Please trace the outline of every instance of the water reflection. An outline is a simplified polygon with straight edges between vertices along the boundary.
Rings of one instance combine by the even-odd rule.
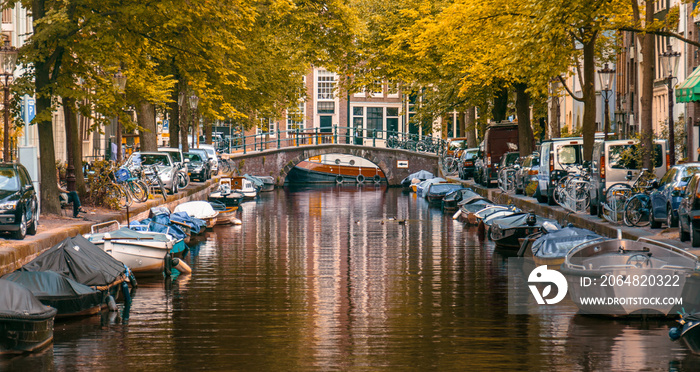
[[[394,188],[345,186],[320,188],[285,188],[240,206],[241,226],[217,227],[199,240],[193,240],[188,261],[194,274],[171,280],[141,281],[127,316],[122,313],[58,325],[48,370],[144,369],[279,370],[379,369],[406,370],[520,370],[698,370],[698,360],[680,343],[672,343],[666,334],[673,321],[624,321],[575,315],[575,308],[567,307],[555,314],[510,316],[507,312],[507,254],[495,251],[493,245],[479,237],[475,228],[468,228],[420,199]],[[12,367],[33,365],[35,356],[13,361]]]

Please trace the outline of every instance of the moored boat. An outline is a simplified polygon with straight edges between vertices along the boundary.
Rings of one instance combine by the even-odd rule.
[[[511,215],[494,219],[490,225],[489,235],[498,248],[516,250],[520,248],[520,239],[524,238],[530,235],[544,231],[551,232],[561,228],[556,221],[545,219],[533,213],[524,213],[515,213]]]
[[[680,330],[678,327],[674,327],[669,330],[669,336],[673,342],[681,338],[693,354],[700,354],[700,313],[681,313],[678,321],[681,327]]]
[[[243,195],[243,200],[252,200],[256,198],[258,194],[258,190],[253,182],[249,179],[244,176],[237,176],[235,177],[231,177],[231,185],[232,191]]]
[[[43,304],[34,296],[30,290],[19,284],[6,280],[0,279],[0,317],[0,355],[25,353],[39,350],[47,346],[53,341],[54,329],[54,321],[57,310]]]
[[[385,182],[386,177],[382,170],[374,164],[369,161],[362,158],[350,155],[334,154],[327,154],[310,158],[299,163],[291,169],[287,175],[286,182],[294,184],[317,183],[334,183],[338,184],[347,183],[361,183],[371,182],[378,183]]]
[[[430,185],[437,183],[445,183],[448,181],[445,179],[440,177],[436,177],[436,178],[429,179],[421,182],[416,186],[416,196],[426,198],[427,192]]]
[[[617,239],[595,241],[577,246],[568,253],[560,270],[567,280],[570,297],[579,308],[581,313],[620,316],[641,315],[674,316],[684,308],[698,308],[697,296],[700,291],[700,285],[696,277],[700,262],[696,256],[684,250],[662,242],[641,238],[636,241],[619,238]],[[613,299],[601,301],[590,299]],[[678,299],[682,299],[682,304],[678,304]]]
[[[424,170],[419,171],[411,174],[402,180],[401,184],[405,187],[411,187],[413,192],[415,192],[414,186],[420,182],[425,180],[434,178],[435,176],[431,172]]]
[[[459,208],[459,203],[463,200],[480,195],[468,188],[460,188],[452,191],[445,195],[442,201],[442,206],[443,210],[455,210]]]
[[[532,257],[536,266],[547,265],[553,269],[558,269],[564,261],[567,253],[576,246],[599,239],[604,239],[603,237],[589,230],[571,226],[567,226],[553,232],[543,231],[537,234],[530,235],[522,240],[518,256],[525,257]]]
[[[448,193],[459,190],[464,189],[464,188],[461,184],[445,183],[430,184],[426,193],[426,199],[430,202],[437,203],[441,203],[443,199]]]
[[[186,212],[189,216],[200,219],[205,221],[207,228],[213,228],[216,222],[218,216],[218,212],[214,210],[214,209],[210,203],[205,201],[191,201],[180,204],[174,208],[174,212]]]
[[[93,225],[92,233],[85,236],[88,240],[129,267],[135,275],[150,275],[163,273],[166,267],[166,260],[170,260],[170,253],[177,253],[175,247],[176,240],[169,234],[150,231],[136,231],[123,227],[113,231],[100,233],[96,230],[101,224]],[[182,267],[184,272],[189,272],[188,268]],[[185,265],[184,262],[178,261],[179,265]]]
[[[275,186],[275,179],[271,176],[256,176],[244,174],[243,178],[244,177],[253,182],[258,192],[266,192],[273,191]]]
[[[31,272],[25,271],[15,271],[2,277],[3,280],[7,280],[21,285],[30,290],[35,297],[43,304],[55,308],[57,311],[56,317],[72,317],[92,315],[99,313],[106,304],[106,293],[77,282],[52,271]]]
[[[208,196],[208,201],[218,202],[222,203],[228,207],[239,206],[244,197],[243,193],[235,192],[232,189],[231,178],[224,177],[220,179],[218,188]]]

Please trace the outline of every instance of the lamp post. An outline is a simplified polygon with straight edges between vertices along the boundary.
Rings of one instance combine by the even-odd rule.
[[[669,165],[671,166],[675,165],[675,139],[673,113],[673,82],[680,57],[680,52],[674,52],[670,44],[667,45],[667,50],[659,55],[662,69],[663,75],[667,80],[668,88],[668,112],[669,134],[669,159],[670,157]]]
[[[10,41],[6,39],[3,46],[0,49],[0,76],[4,77],[3,86],[3,92],[4,100],[3,104],[4,118],[4,127],[3,142],[4,146],[3,150],[3,161],[10,161],[10,153],[9,114],[9,96],[10,86],[16,66],[17,50],[14,46],[10,46]]]
[[[604,115],[604,140],[608,140],[608,134],[610,130],[609,100],[610,96],[612,92],[611,87],[611,82],[612,78],[615,73],[615,69],[609,68],[608,63],[605,63],[603,69],[598,71],[599,76],[601,85],[601,94],[605,100]]]
[[[122,94],[124,93],[127,81],[127,77],[120,72],[122,71],[118,71],[114,76],[114,80],[119,93]],[[117,131],[116,135],[117,149],[117,154],[118,164],[122,159],[122,152],[121,145],[122,140],[121,129],[121,124],[119,120],[119,116],[117,114]]]
[[[199,98],[197,95],[193,94],[189,97],[189,104],[191,109],[192,115],[192,123],[193,121],[192,128],[192,145],[194,148],[196,143],[198,149],[198,142],[195,142],[195,136],[197,132],[198,128],[198,124],[195,119],[195,113],[197,109],[198,105]]]

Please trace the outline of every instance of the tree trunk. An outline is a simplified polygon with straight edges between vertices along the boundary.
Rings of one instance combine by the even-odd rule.
[[[209,119],[205,118],[204,121],[204,130],[205,140],[207,144],[212,144],[212,123]]]
[[[190,125],[189,111],[187,106],[189,105],[185,101],[181,107],[181,113],[180,134],[181,138],[180,138],[182,150],[184,152],[188,152],[190,148],[188,138],[188,133]],[[193,142],[192,147],[196,147],[196,143]]]
[[[140,127],[139,133],[140,143],[140,151],[157,151],[158,146],[157,139],[157,135],[155,117],[155,105],[146,101],[142,101],[136,105],[138,126]]]
[[[64,116],[64,122],[66,134],[67,157],[67,162],[72,160],[75,191],[84,196],[85,192],[85,184],[82,169],[82,161],[81,142],[82,140],[79,135],[77,115],[74,109],[75,107],[75,100],[72,98],[62,97]]]
[[[583,153],[584,161],[591,161],[595,136],[596,123],[595,120],[596,108],[595,83],[595,46],[597,38],[597,32],[591,31],[588,39],[583,45],[583,85],[582,90],[584,105],[584,110],[582,127],[583,141]]]
[[[43,60],[45,56],[41,53],[38,58],[33,62],[35,70],[35,86],[37,94],[36,102],[37,114],[36,115],[39,139],[40,167],[41,174],[40,178],[41,204],[42,212],[53,214],[60,214],[59,195],[56,174],[56,167],[52,119],[51,92],[46,89],[50,87],[50,66]],[[35,28],[34,32],[39,33],[44,29],[40,21],[45,17],[45,0],[33,0],[32,12]]]
[[[641,67],[642,82],[640,102],[640,140],[642,155],[642,163],[644,168],[649,169],[653,169],[652,158],[653,129],[652,122],[652,101],[653,95],[654,63],[655,59],[654,35],[648,34],[638,33],[637,36],[641,45],[642,62]],[[654,1],[646,1],[645,16],[647,26],[652,23],[654,19]]]
[[[178,83],[172,93],[171,99],[172,101],[169,105],[170,110],[169,135],[169,139],[170,147],[174,148],[178,148],[180,143],[179,141],[180,129],[180,111],[178,103],[179,87]]]
[[[465,113],[465,136],[467,139],[467,144],[468,148],[473,148],[478,146],[476,135],[476,107],[472,107],[467,109]]]
[[[497,123],[506,120],[508,101],[508,89],[504,86],[499,86],[494,93],[494,102],[492,110],[493,120]]]
[[[523,83],[516,83],[514,86],[516,94],[516,110],[518,121],[518,143],[520,155],[525,156],[531,154],[534,150],[534,141],[533,132],[530,119],[530,97],[526,90],[527,89],[527,85]]]

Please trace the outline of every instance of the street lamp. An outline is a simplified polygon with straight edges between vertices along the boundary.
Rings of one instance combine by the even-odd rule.
[[[3,46],[0,49],[0,76],[4,77],[3,91],[4,99],[4,104],[3,108],[4,114],[4,131],[3,142],[4,146],[3,157],[4,162],[10,161],[9,118],[9,89],[14,73],[16,66],[17,50],[14,46],[10,46],[10,41],[6,39]]]
[[[120,94],[124,93],[127,81],[127,76],[123,75],[121,71],[119,71],[114,75],[114,79],[117,89]],[[117,115],[117,131],[116,135],[117,149],[117,156],[118,164],[122,159],[122,144],[121,125],[119,119],[119,115]]]
[[[611,86],[612,77],[613,77],[615,73],[615,69],[609,68],[607,63],[605,63],[603,69],[598,71],[599,76],[601,85],[601,94],[605,100],[604,115],[604,140],[608,140],[608,134],[610,130],[609,100],[612,93]]]
[[[674,52],[670,44],[667,45],[667,50],[659,55],[660,59],[660,64],[662,68],[663,77],[667,78],[669,103],[668,110],[669,134],[669,166],[675,165],[675,139],[673,113],[673,78],[674,80],[680,57],[680,52]]]
[[[192,123],[193,121],[192,128],[192,146],[195,147],[196,142],[195,141],[195,136],[197,132],[198,127],[198,123],[195,122],[195,110],[196,112],[198,106],[199,98],[197,95],[193,94],[188,99],[192,114]]]

